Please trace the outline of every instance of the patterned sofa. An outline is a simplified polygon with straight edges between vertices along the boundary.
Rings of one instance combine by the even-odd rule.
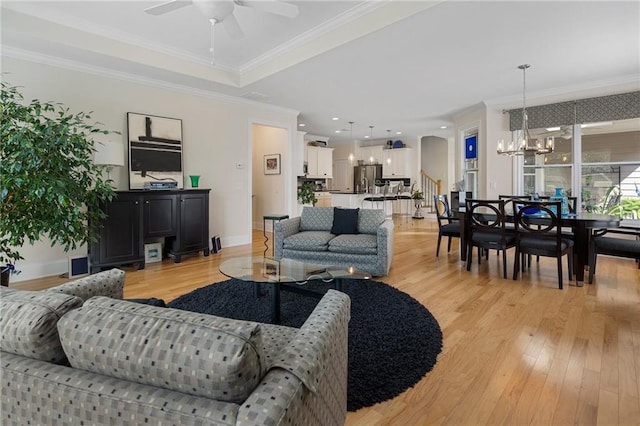
[[[370,209],[341,209],[333,207],[304,207],[301,216],[283,220],[274,225],[275,259],[287,258],[321,264],[347,267],[351,266],[375,276],[383,276],[388,274],[393,255],[393,221],[386,218],[384,210]],[[331,231],[339,232],[346,230],[343,221],[349,220],[352,213],[356,215],[354,225],[345,233],[336,234]],[[334,223],[334,214],[339,215]],[[343,229],[335,231],[336,227]]]
[[[342,425],[346,417],[347,341],[350,302],[347,295],[330,289],[300,329],[224,318],[121,300],[125,274],[115,268],[44,292],[22,291],[4,287],[0,289],[1,372],[0,425],[48,424],[98,424],[137,425],[141,424],[190,425]]]

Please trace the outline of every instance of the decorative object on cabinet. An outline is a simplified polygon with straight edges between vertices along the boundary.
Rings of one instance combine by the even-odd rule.
[[[393,142],[393,148],[396,149],[400,148],[404,148],[404,143],[402,141],[398,140],[397,140]]]
[[[124,166],[124,150],[123,146],[120,142],[110,141],[95,141],[94,164],[103,166],[107,172],[107,180],[112,181],[110,174],[112,167],[120,167]]]
[[[189,177],[190,179],[192,189],[193,188],[198,188],[199,184],[200,175],[190,175]]]
[[[280,154],[270,154],[268,155],[264,155],[264,174],[268,175],[281,174],[281,167]]]
[[[178,119],[127,112],[129,151],[129,189],[158,189],[183,188],[182,161],[182,120]]]

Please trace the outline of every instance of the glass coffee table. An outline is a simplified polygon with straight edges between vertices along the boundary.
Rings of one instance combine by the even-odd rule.
[[[371,279],[371,274],[349,267],[350,268],[311,263],[289,259],[276,260],[268,257],[233,257],[222,262],[219,268],[221,273],[226,276],[244,281],[256,283],[256,298],[264,295],[261,291],[261,285],[268,286],[271,294],[271,311],[272,321],[275,325],[280,323],[280,291],[288,291],[298,293],[310,297],[321,298],[324,294],[304,288],[304,284],[311,280],[321,280],[341,291],[346,280],[355,279]]]

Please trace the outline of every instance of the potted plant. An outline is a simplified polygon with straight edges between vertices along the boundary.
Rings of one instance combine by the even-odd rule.
[[[298,199],[301,204],[310,204],[314,207],[317,200],[316,196],[315,198],[314,186],[312,183],[306,182],[301,185],[298,189]]]
[[[411,195],[411,197],[414,201],[414,205],[416,209],[412,217],[415,219],[422,219],[423,215],[421,209],[424,197],[423,192],[420,190],[414,190]]]
[[[101,203],[112,199],[115,193],[108,179],[102,177],[102,168],[93,164],[94,145],[93,136],[99,133],[106,134],[113,133],[101,129],[97,123],[89,123],[90,115],[84,112],[73,114],[61,104],[45,102],[35,99],[26,105],[18,88],[3,81],[1,86],[0,105],[1,131],[0,162],[0,265],[4,265],[2,274],[8,274],[15,270],[15,262],[24,258],[19,252],[26,242],[33,243],[47,236],[52,245],[59,244],[67,251],[85,243],[95,242],[98,230],[89,225],[102,222],[105,215],[100,208]]]

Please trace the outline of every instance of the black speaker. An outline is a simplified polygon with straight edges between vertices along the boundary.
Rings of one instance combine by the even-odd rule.
[[[212,249],[213,253],[217,253],[221,251],[221,247],[220,238],[218,235],[216,235],[212,237]]]

